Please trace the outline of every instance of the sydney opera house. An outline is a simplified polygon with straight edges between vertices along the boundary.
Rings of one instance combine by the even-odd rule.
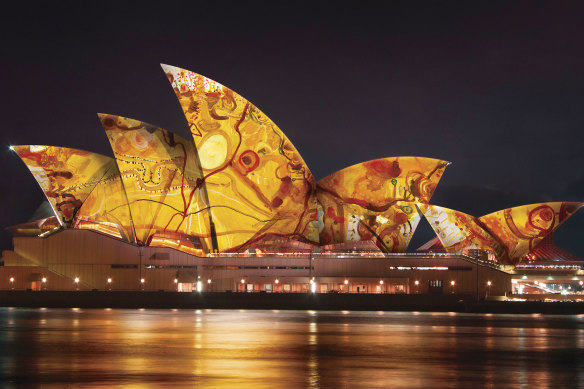
[[[13,236],[14,250],[4,252],[0,262],[0,289],[65,290],[130,290],[352,293],[440,293],[508,295],[522,293],[557,293],[560,288],[581,291],[583,276],[580,260],[552,245],[550,234],[584,203],[556,202],[520,206],[477,217],[431,204],[431,196],[450,162],[422,157],[389,157],[349,166],[316,182],[294,145],[266,115],[240,95],[215,81],[183,69],[162,65],[187,119],[192,139],[186,139],[164,129],[136,120],[108,114],[98,115],[112,148],[114,158],[90,152],[55,146],[12,146],[43,190],[52,214],[9,228]],[[417,250],[407,249],[421,219],[425,218],[436,233],[436,238]]]

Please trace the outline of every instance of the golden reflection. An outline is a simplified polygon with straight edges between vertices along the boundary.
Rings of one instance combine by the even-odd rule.
[[[476,383],[499,387],[521,385],[532,387],[579,385],[579,381],[567,381],[561,370],[570,369],[570,361],[564,358],[560,369],[548,360],[549,352],[557,353],[584,345],[584,332],[573,325],[578,317],[540,317],[541,327],[532,328],[533,318],[529,316],[510,318],[506,315],[478,315],[377,312],[354,312],[348,316],[340,312],[301,311],[145,310],[90,310],[76,311],[55,309],[16,311],[0,308],[0,332],[4,346],[0,358],[4,377],[26,377],[33,386],[42,386],[46,381],[57,387],[74,383],[80,386],[115,386],[153,388],[169,386],[178,387],[280,388],[357,387],[423,387],[466,386]],[[16,351],[20,348],[34,351],[25,356]]]
[[[311,313],[312,317],[308,327],[308,336],[309,354],[307,364],[308,372],[307,383],[309,388],[320,388],[319,379],[318,346],[318,324],[313,320],[317,320],[312,312]]]
[[[580,329],[578,332],[577,344],[579,349],[584,349],[584,329]]]

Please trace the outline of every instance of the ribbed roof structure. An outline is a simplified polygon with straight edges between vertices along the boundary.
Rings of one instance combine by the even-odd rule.
[[[55,216],[40,223],[23,225],[15,230],[40,231],[41,236],[56,230],[56,221],[63,228],[92,229],[137,245],[171,247],[199,256],[215,252],[238,252],[256,248],[265,250],[272,246],[303,250],[320,245],[327,251],[352,247],[376,248],[385,253],[405,252],[423,213],[448,253],[476,249],[491,251],[498,262],[516,264],[529,252],[543,248],[539,243],[584,204],[580,203],[544,203],[511,208],[478,218],[456,211],[428,204],[448,164],[445,160],[419,157],[390,157],[368,161],[342,169],[316,182],[296,148],[272,120],[245,98],[228,88],[206,77],[177,67],[162,65],[188,123],[192,139],[185,139],[171,132],[141,121],[109,114],[98,114],[116,158],[85,151],[53,146],[12,146],[36,179],[52,207]]]
[[[472,249],[491,251],[498,262],[513,265],[517,264],[529,253],[536,248],[541,241],[561,225],[570,216],[584,205],[578,202],[552,202],[527,205],[502,210],[478,218],[456,211],[441,207],[425,204],[417,205],[439,238],[442,245],[447,252],[454,253]]]
[[[553,239],[553,233],[550,233],[538,243],[536,247],[527,254],[524,257],[521,262],[580,262],[582,259],[562,249],[554,244]]]
[[[417,157],[392,157],[365,162],[345,168],[319,181],[317,185],[317,194],[320,210],[321,227],[320,232],[320,243],[324,245],[354,241],[372,240],[384,252],[405,252],[420,220],[420,216],[416,209],[416,202],[428,203],[448,163],[441,160]]]

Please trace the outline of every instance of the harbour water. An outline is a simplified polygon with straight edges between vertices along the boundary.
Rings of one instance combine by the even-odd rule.
[[[172,387],[247,388],[308,388],[463,387],[584,387],[584,315],[568,316],[402,312],[188,310],[54,309],[0,308],[0,387],[83,387],[118,386],[148,388]]]

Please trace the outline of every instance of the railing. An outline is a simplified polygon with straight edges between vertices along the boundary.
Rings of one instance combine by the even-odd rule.
[[[400,258],[427,260],[434,258],[457,259],[462,259],[470,263],[506,272],[515,272],[525,270],[556,270],[575,271],[584,270],[584,263],[555,264],[551,263],[539,264],[531,264],[517,265],[511,268],[489,261],[480,259],[467,254],[441,253],[392,253],[370,252],[331,252],[319,253],[315,252],[311,253],[303,252],[267,252],[253,253],[211,253],[207,254],[207,258],[250,258],[279,257],[284,258],[288,257],[312,259],[327,258],[356,258],[377,259]]]
[[[321,257],[344,257],[351,258],[360,256],[365,257],[377,258],[380,257],[397,257],[399,256],[406,257],[459,257],[461,254],[436,253],[385,253],[345,252],[328,252],[324,253],[312,252],[273,252],[249,253],[245,252],[239,253],[208,253],[207,257],[255,257],[278,256],[303,256],[316,258]]]
[[[401,258],[427,260],[433,258],[442,258],[451,259],[458,258],[474,264],[478,264],[482,266],[486,266],[500,270],[502,267],[489,261],[481,260],[465,254],[439,253],[380,253],[375,252],[371,253],[367,252],[337,252],[315,253],[299,252],[267,252],[253,253],[211,253],[207,254],[207,258],[252,258],[275,257],[291,257],[311,259],[328,258],[354,258],[361,257],[361,258],[374,259]]]
[[[461,254],[437,253],[387,253],[343,252],[319,253],[315,252],[311,253],[303,252],[267,252],[253,253],[208,253],[206,256],[210,258],[253,258],[270,257],[274,256],[279,257],[301,257],[317,259],[318,258],[350,258],[361,257],[374,259],[377,258],[394,258],[398,257],[409,258],[422,258],[426,259],[430,257],[433,258],[458,258],[463,257],[468,258],[474,261],[474,258]]]
[[[529,270],[555,270],[576,271],[584,269],[584,264],[525,264],[523,265],[517,265],[515,268],[516,271]]]

